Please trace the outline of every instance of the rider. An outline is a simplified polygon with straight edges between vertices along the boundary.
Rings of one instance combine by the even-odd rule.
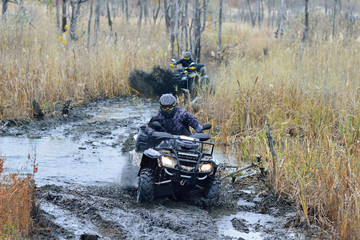
[[[160,109],[159,113],[151,118],[148,125],[151,127],[151,123],[155,122],[155,121],[159,122],[166,132],[175,135],[187,135],[187,136],[191,135],[189,128],[190,125],[197,132],[202,132],[202,128],[203,128],[198,119],[184,109],[176,106],[177,102],[175,97],[171,94],[163,94],[160,98]]]
[[[175,67],[175,65],[182,64],[183,67],[186,68],[184,67],[189,67],[191,63],[195,63],[193,59],[191,57],[191,53],[187,51],[187,52],[184,53],[183,58],[177,61],[172,64],[170,64],[171,67]]]
[[[192,63],[196,64],[194,66],[195,66],[197,72],[200,72],[201,76],[205,76],[206,75],[205,70],[205,66],[202,64],[197,64],[195,62],[191,57],[191,53],[188,51],[183,54],[183,58],[179,60],[174,62],[175,63],[170,64],[170,67],[174,67],[179,64],[181,64],[183,68],[189,67]]]

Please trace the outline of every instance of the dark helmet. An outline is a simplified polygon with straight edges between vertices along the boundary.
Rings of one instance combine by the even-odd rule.
[[[163,116],[167,118],[169,118],[173,116],[175,112],[175,107],[177,103],[176,98],[171,94],[163,94],[160,98],[159,102],[160,104],[160,110]]]
[[[191,57],[191,53],[188,51],[183,54],[185,55],[183,55],[185,60],[189,60]]]

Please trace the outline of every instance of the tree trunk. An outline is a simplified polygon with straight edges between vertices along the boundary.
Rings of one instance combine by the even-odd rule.
[[[247,0],[249,11],[251,21],[252,25],[253,28],[255,25],[255,21],[251,8],[249,0]]]
[[[138,26],[140,28],[141,28],[143,13],[143,0],[139,0],[138,2],[139,10]]]
[[[335,37],[335,30],[336,20],[337,4],[337,0],[334,0],[333,11],[333,25],[332,32],[332,36]]]
[[[112,37],[113,33],[113,31],[112,27],[113,23],[111,19],[110,6],[108,5],[110,5],[109,1],[111,0],[107,0],[107,10],[108,22],[110,30],[110,36],[109,43],[111,44]]]
[[[2,0],[2,18],[5,19],[5,15],[7,11],[8,7],[8,2],[11,0]]]
[[[88,22],[88,35],[87,44],[87,48],[89,48],[90,40],[91,25],[93,10],[93,0],[91,0],[90,5],[90,10]]]
[[[128,4],[128,0],[125,0],[125,6],[126,20],[128,23],[129,19],[129,13]]]
[[[283,16],[284,12],[283,14],[284,8],[284,0],[281,0],[281,4],[279,12],[279,19],[278,28],[275,33],[275,37],[278,38],[278,37],[283,35]]]
[[[302,40],[302,43],[305,43],[306,42],[308,38],[309,24],[309,15],[308,4],[309,0],[305,0],[305,27]]]
[[[148,20],[149,22],[149,17],[148,4],[148,0],[143,0],[143,4],[144,16],[145,24],[146,24]]]
[[[170,5],[169,3],[171,19],[170,20],[170,31],[171,51],[171,55],[173,59],[174,57],[174,51],[175,33],[175,27],[176,13],[176,9],[174,1],[177,1],[175,0],[170,0]]]
[[[79,38],[76,36],[77,26],[77,21],[80,15],[80,8],[81,0],[77,0],[77,2],[74,2],[70,1],[70,2],[72,6],[72,13],[70,27],[70,36],[72,40],[76,40]]]
[[[219,21],[218,39],[217,50],[218,58],[220,61],[221,57],[221,45],[222,41],[221,43],[222,33],[222,18],[223,4],[223,0],[220,0],[219,5],[219,18],[218,23]]]
[[[62,9],[62,31],[63,33],[66,32],[67,18],[67,5],[66,7],[67,1],[65,0],[63,0]]]
[[[160,9],[160,3],[161,5],[160,0],[158,0],[157,3],[157,8],[153,16],[153,21],[154,21],[153,25],[155,26],[158,16]]]
[[[57,26],[57,30],[60,31],[60,13],[59,4],[59,0],[56,0],[56,14]]]
[[[207,15],[208,4],[208,0],[203,0],[203,22],[201,30],[201,33],[203,33],[206,27]]]
[[[199,4],[199,0],[194,0],[194,18],[193,22],[194,26],[193,39],[193,45],[192,43],[194,58],[196,62],[200,62],[201,44],[201,10]]]
[[[95,50],[97,42],[99,28],[100,14],[100,8],[101,0],[96,0],[95,10],[95,14],[94,31],[95,33],[93,47]]]
[[[169,8],[168,0],[164,0],[164,8],[165,24],[167,33],[171,32],[170,31],[170,23]]]

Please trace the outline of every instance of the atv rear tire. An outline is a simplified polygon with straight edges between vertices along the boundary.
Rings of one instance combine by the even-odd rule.
[[[137,201],[140,202],[151,202],[154,200],[155,186],[155,182],[154,173],[152,169],[148,168],[145,168],[141,170],[139,179],[139,183],[137,193]]]
[[[207,188],[205,192],[205,199],[214,200],[218,200],[220,195],[220,190],[221,186],[220,179],[219,181],[218,177],[213,177],[208,183]]]

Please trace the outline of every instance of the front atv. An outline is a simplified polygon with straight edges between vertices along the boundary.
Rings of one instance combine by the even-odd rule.
[[[156,197],[167,196],[174,196],[178,199],[182,199],[186,198],[187,194],[193,191],[200,192],[204,198],[213,200],[218,198],[220,193],[220,182],[216,174],[218,166],[212,156],[214,147],[214,144],[207,141],[211,138],[208,134],[198,133],[189,137],[172,135],[164,132],[154,132],[147,136],[146,142],[154,145],[143,152],[140,164],[137,200],[140,202],[152,202]],[[140,132],[137,139],[137,150],[140,151],[146,148],[141,138],[145,135]],[[211,125],[204,125],[205,129],[209,129]]]

